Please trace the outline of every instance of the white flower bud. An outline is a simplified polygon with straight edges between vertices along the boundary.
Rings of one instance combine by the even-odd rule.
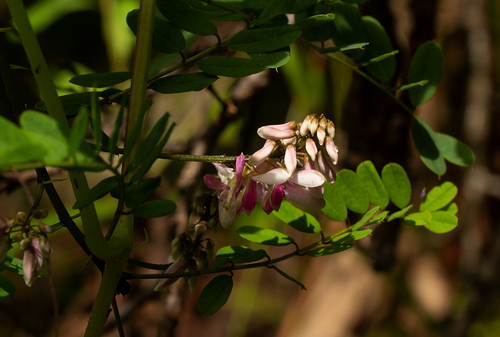
[[[207,228],[208,225],[206,221],[202,221],[196,225],[194,229],[194,235],[197,236],[202,234],[206,232]]]
[[[334,166],[335,165],[336,165],[338,161],[338,148],[335,144],[332,137],[326,137],[325,150],[326,148],[327,153],[331,160]]]
[[[270,185],[281,184],[285,183],[288,179],[290,175],[289,175],[288,171],[282,168],[277,168],[269,171],[263,174],[257,175],[252,176],[252,179],[258,183]]]
[[[319,126],[319,124],[317,116],[313,115],[310,120],[309,126],[309,130],[310,130],[312,136],[314,136],[315,133]]]
[[[185,271],[188,265],[188,261],[184,258],[182,258],[177,260],[169,266],[165,272],[165,274],[179,273]],[[159,291],[163,290],[167,288],[178,280],[178,276],[177,278],[168,278],[160,279],[160,280],[157,284],[154,289],[154,291]]]
[[[325,129],[327,132],[328,136],[332,137],[333,139],[335,136],[335,126],[333,122],[332,121],[328,121],[327,125]]]
[[[303,137],[305,137],[307,134],[309,130],[309,125],[311,117],[311,115],[307,115],[301,125],[300,130],[300,135]]]
[[[318,151],[315,143],[313,139],[309,138],[306,140],[305,147],[306,151],[312,161],[315,161],[316,159],[317,153]]]
[[[325,139],[326,133],[324,128],[320,127],[319,127],[316,132],[316,136],[321,147],[323,144]]]
[[[291,175],[296,169],[297,163],[296,150],[295,146],[291,145],[288,145],[286,149],[285,155],[284,158],[285,167],[286,167],[289,174]]]
[[[263,163],[269,156],[273,151],[276,145],[276,142],[272,140],[267,140],[263,147],[252,155],[249,160],[248,163],[253,166],[257,166]]]

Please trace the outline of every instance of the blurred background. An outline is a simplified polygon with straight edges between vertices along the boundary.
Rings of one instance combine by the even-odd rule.
[[[444,72],[438,91],[428,103],[419,107],[416,113],[437,131],[447,133],[467,143],[476,153],[476,162],[472,169],[450,165],[441,181],[453,181],[458,187],[459,227],[444,236],[394,222],[377,227],[373,235],[358,242],[354,249],[321,258],[299,257],[279,263],[279,267],[302,282],[308,290],[304,291],[271,269],[236,271],[233,291],[227,304],[215,315],[205,318],[195,308],[200,292],[212,276],[203,276],[193,294],[182,279],[162,293],[153,292],[154,280],[132,280],[130,295],[117,297],[127,336],[260,336],[340,336],[500,336],[500,107],[498,99],[500,55],[500,4],[499,0],[372,0],[359,6],[363,15],[373,16],[383,24],[397,50],[398,74],[389,85],[404,85],[412,54],[425,41],[436,40],[444,50]],[[336,123],[340,160],[337,169],[354,168],[364,160],[371,160],[379,170],[389,161],[404,165],[413,184],[413,204],[419,205],[421,191],[441,183],[421,162],[412,143],[410,132],[411,117],[379,90],[343,66],[299,44],[293,44],[291,61],[276,71],[271,70],[241,79],[223,78],[201,92],[170,95],[149,94],[154,102],[149,117],[149,127],[167,110],[178,125],[168,145],[168,151],[198,154],[250,154],[264,144],[255,134],[259,126],[293,120],[301,121],[308,113],[323,114]],[[138,0],[42,0],[24,1],[61,95],[84,90],[67,82],[74,75],[94,72],[129,71],[135,38],[125,23],[126,13],[138,7]],[[51,236],[51,272],[28,289],[19,275],[8,274],[18,287],[14,298],[0,302],[0,336],[53,336],[57,329],[60,336],[82,336],[102,277],[64,228]],[[150,235],[148,244],[133,251],[133,258],[155,263],[169,263],[170,240],[186,230],[187,219],[194,197],[203,191],[202,175],[216,172],[211,164],[169,162],[163,159],[154,166],[150,176],[161,175],[165,180],[152,198],[168,198],[177,202],[177,212],[165,218],[137,219],[136,247],[144,241],[144,229]],[[235,235],[235,228],[248,224],[278,229],[294,237],[301,247],[312,240],[258,209],[249,217],[243,213],[230,229],[208,234],[216,241],[216,249],[229,244],[241,244],[256,248]],[[0,215],[14,217],[17,212],[29,210],[30,205],[19,181],[25,181],[33,192],[36,177],[33,171],[0,175]],[[39,100],[30,70],[17,69],[14,74],[25,108],[33,108]],[[17,37],[11,32],[0,34],[0,45],[10,64],[29,67]],[[152,74],[180,61],[180,56],[152,53]],[[117,200],[103,198],[96,204],[104,228],[111,219]],[[214,36],[198,39],[187,36],[190,46],[186,54],[191,56],[216,43]],[[104,132],[111,132],[117,111],[115,106],[105,106],[102,111]],[[69,209],[74,201],[68,181],[59,182],[55,186]],[[218,22],[217,27],[222,38],[239,31],[245,24]],[[318,214],[324,233],[329,234],[345,227]],[[0,27],[10,26],[9,13],[5,2],[0,0]],[[276,247],[267,249],[270,257],[285,254],[294,248]],[[117,336],[112,314],[103,335]],[[66,173],[50,168],[51,179],[66,179]],[[88,174],[92,186],[106,175]],[[127,270],[132,273],[153,272],[130,265]],[[8,109],[5,97],[0,96],[0,111]],[[50,214],[47,224],[59,222],[55,214]],[[43,206],[50,208],[50,203],[44,199]],[[225,48],[217,54],[229,55]]]

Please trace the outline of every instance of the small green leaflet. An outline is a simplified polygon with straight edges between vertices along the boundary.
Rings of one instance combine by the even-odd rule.
[[[77,151],[77,150],[84,139],[85,135],[87,131],[89,118],[87,108],[85,107],[81,107],[80,111],[73,123],[72,129],[69,137],[68,152],[68,157],[73,157]]]
[[[218,34],[216,26],[211,21],[205,17],[197,10],[192,7],[185,1],[173,0],[157,0],[157,9],[173,24],[191,33],[204,36],[209,35],[216,35]]]
[[[283,201],[278,212],[274,211],[273,212],[274,215],[284,222],[289,224],[292,227],[302,232],[307,233],[317,233],[321,231],[320,223],[310,214],[304,212],[294,206],[289,202]]]
[[[385,186],[388,193],[390,199],[397,207],[402,208],[406,207],[410,201],[411,197],[411,184],[407,175],[404,169],[400,165],[393,163],[385,165],[382,171],[382,180]]]
[[[336,17],[333,13],[328,13],[326,14],[319,14],[311,16],[297,22],[296,21],[296,25],[301,26],[299,27],[304,28],[315,27],[320,26],[330,22],[331,21]]]
[[[452,230],[457,227],[458,223],[458,218],[453,214],[449,212],[445,211],[437,211],[432,213],[432,217],[430,222],[424,225],[427,229],[435,233],[441,234],[442,233],[446,233]]]
[[[115,177],[109,177],[101,181],[84,195],[77,199],[77,200],[71,209],[81,209],[91,204],[95,201],[103,197],[119,184]]]
[[[346,169],[342,169],[337,175],[335,183],[335,188],[339,190],[339,193],[342,197],[348,209],[349,209],[357,213],[364,213],[367,211],[369,204],[369,195],[364,185],[358,175],[354,172],[350,170]]]
[[[252,60],[261,66],[267,68],[277,68],[282,66],[288,62],[290,58],[290,47],[286,45],[286,47],[270,52],[249,53],[248,55],[252,58]]]
[[[170,200],[165,200],[160,200],[148,201],[138,205],[132,209],[132,214],[138,217],[145,218],[150,218],[161,217],[167,215],[171,213],[176,210],[176,203]]]
[[[257,250],[253,250],[245,246],[227,246],[219,249],[216,254],[216,258],[217,263],[225,262],[230,261],[235,264],[248,263],[257,261],[267,257],[267,255],[265,251],[261,249]]]
[[[432,216],[431,212],[427,210],[425,211],[417,212],[407,215],[404,219],[405,223],[409,225],[416,226],[421,226],[429,224],[431,220]]]
[[[446,164],[444,158],[437,145],[437,142],[435,134],[431,127],[424,121],[416,116],[412,123],[412,134],[414,142],[423,162],[428,168],[439,176],[445,175],[446,170]]]
[[[475,161],[475,156],[472,150],[468,146],[457,139],[449,135],[435,132],[434,135],[435,141],[440,151],[446,160],[456,165],[469,167],[473,165]]]
[[[324,194],[323,196],[326,203],[325,207],[321,211],[330,219],[334,221],[343,221],[347,219],[347,208],[338,188],[331,184],[327,182],[323,183],[324,189]]]
[[[435,41],[427,41],[418,48],[414,55],[410,66],[408,82],[411,83],[418,82],[422,80],[428,80],[429,82],[425,85],[421,87],[412,87],[409,91],[410,100],[414,107],[425,103],[434,95],[441,78],[443,70],[444,56],[441,47]]]
[[[245,77],[265,70],[267,69],[261,66],[251,59],[231,57],[212,57],[196,62],[195,64],[199,69],[209,74],[214,75],[230,77]]]
[[[365,214],[363,216],[360,220],[353,225],[351,229],[352,231],[356,231],[368,222],[368,221],[380,208],[380,206],[376,206],[370,210]]]
[[[428,210],[429,211],[436,211],[441,209],[450,203],[454,198],[457,194],[458,190],[454,184],[450,182],[445,182],[437,186],[427,193],[423,201],[420,206],[420,211]]]
[[[301,28],[295,25],[282,25],[266,28],[260,28],[249,30],[244,30],[235,35],[228,43],[229,47],[234,50],[247,52],[249,53],[270,52],[287,46],[294,42],[300,35],[302,31]]]
[[[242,237],[252,242],[266,245],[275,246],[283,246],[291,244],[294,242],[293,238],[274,230],[261,228],[252,226],[243,226],[237,229],[237,233]]]
[[[206,285],[201,294],[198,300],[197,304],[197,308],[199,312],[205,316],[210,316],[216,313],[227,301],[229,297],[232,290],[233,284],[232,278],[227,275],[219,275],[213,279]]]
[[[413,206],[412,204],[411,204],[406,207],[398,211],[393,213],[388,217],[387,222],[389,222],[397,218],[401,218],[405,216],[406,214]]]
[[[16,288],[13,282],[5,275],[1,273],[0,274],[0,300],[3,300],[8,299],[13,297],[16,291]]]
[[[357,166],[356,172],[358,175],[369,193],[370,203],[375,206],[379,206],[383,209],[388,206],[389,200],[389,196],[383,183],[375,167],[371,161],[366,161]]]
[[[319,52],[323,54],[328,53],[332,53],[341,51],[341,52],[353,50],[357,50],[358,49],[363,50],[364,47],[368,45],[368,43],[364,42],[360,43],[356,43],[343,45],[339,45],[335,47],[325,48]]]
[[[81,86],[86,87],[100,88],[104,87],[108,87],[129,80],[132,76],[131,72],[116,72],[112,73],[106,73],[88,74],[76,76],[70,79],[70,83]]]
[[[331,242],[332,245],[345,244],[352,243],[350,242],[356,241],[365,237],[372,234],[372,229],[362,229],[364,230],[360,230],[346,233],[333,238]]]
[[[330,255],[338,253],[351,248],[354,246],[351,244],[336,244],[334,245],[326,246],[317,248],[309,251],[307,253],[308,256],[314,257],[318,257],[326,255]]]
[[[149,86],[149,88],[160,93],[165,94],[169,94],[186,92],[193,91],[199,91],[205,88],[217,80],[218,78],[217,76],[211,75],[204,72],[197,72],[199,73],[182,74],[172,75],[161,78],[153,82]]]
[[[360,11],[356,5],[347,4],[340,2],[335,2],[330,6],[330,11],[335,14],[335,18],[329,25],[331,34],[336,45],[344,45],[358,43],[366,43],[367,39],[364,28]],[[365,51],[361,49],[349,51],[344,52],[346,55],[354,59],[358,59],[362,57]]]
[[[257,27],[258,26],[262,25],[279,15],[287,13],[292,9],[296,0],[268,0],[265,2],[265,6],[258,18],[254,23]]]

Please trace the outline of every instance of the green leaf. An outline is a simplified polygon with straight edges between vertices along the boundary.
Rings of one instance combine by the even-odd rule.
[[[173,24],[191,33],[204,36],[209,35],[216,35],[218,34],[216,26],[208,19],[204,17],[201,13],[192,7],[185,1],[173,0],[157,0],[157,9]]]
[[[172,75],[158,79],[149,85],[149,88],[160,93],[165,94],[179,93],[193,91],[199,91],[205,88],[217,80],[218,78],[217,76],[211,75],[204,72],[200,72],[198,73],[182,74]]]
[[[237,229],[237,233],[242,237],[252,242],[266,245],[277,246],[283,246],[291,244],[294,242],[293,238],[274,230],[261,228],[252,226],[243,226]]]
[[[248,76],[265,70],[267,69],[259,65],[251,59],[230,57],[212,57],[196,62],[195,64],[199,69],[209,74],[214,75],[224,76],[231,77],[243,77]]]
[[[149,201],[142,203],[138,205],[132,209],[132,214],[138,217],[145,218],[150,218],[161,217],[167,215],[171,213],[176,210],[176,205],[174,201],[168,200],[161,199],[163,200],[157,200]]]
[[[199,297],[197,304],[197,308],[199,312],[205,316],[210,316],[216,313],[227,301],[229,297],[232,290],[233,284],[232,278],[227,275],[219,275],[210,281],[205,287]]]
[[[252,58],[252,60],[261,66],[267,68],[277,68],[282,66],[288,62],[290,58],[290,50],[289,46],[277,50],[265,53],[264,52],[256,53],[251,53],[247,54]]]
[[[390,200],[398,207],[402,209],[407,206],[410,201],[411,197],[411,184],[409,179],[404,169],[399,165],[395,163],[391,163],[386,165],[385,165],[382,171],[382,180],[385,186],[389,196]]]
[[[381,223],[386,218],[389,213],[389,211],[384,211],[377,214],[375,215],[371,218],[370,218],[366,224],[367,226]]]
[[[446,170],[446,164],[444,158],[437,145],[437,142],[435,134],[431,127],[424,121],[416,116],[412,124],[412,134],[414,142],[423,162],[428,168],[439,176],[445,175]]]
[[[230,261],[235,264],[248,263],[257,261],[267,257],[267,253],[261,249],[257,250],[253,250],[245,246],[226,246],[218,250],[215,258],[218,263],[224,263]]]
[[[406,207],[398,211],[393,213],[388,217],[387,222],[389,222],[397,218],[401,218],[405,216],[406,214],[413,206],[412,204],[411,204]]]
[[[365,187],[360,178],[356,173],[350,170],[346,169],[342,169],[337,175],[335,183],[335,188],[339,190],[339,192],[343,199],[348,209],[349,209],[357,213],[364,213],[367,211],[369,204],[369,196],[368,192]]]
[[[283,14],[290,12],[292,9],[296,0],[267,0],[265,3],[265,7],[257,19],[254,23],[257,27],[258,26],[262,25],[277,16]]]
[[[228,43],[229,47],[234,50],[248,52],[248,53],[269,52],[286,47],[296,40],[301,35],[301,28],[295,25],[282,25],[266,28],[261,28],[249,30],[244,30],[235,35]]]
[[[356,4],[360,4],[365,3],[371,0],[341,0],[345,3]]]
[[[72,208],[73,209],[81,209],[91,204],[95,201],[101,198],[111,191],[115,187],[119,184],[115,177],[109,177],[99,182],[99,183],[91,189],[90,189],[88,193],[84,195],[76,201]]]
[[[13,297],[16,291],[16,288],[13,282],[5,275],[0,273],[0,300],[3,300],[8,299]]]
[[[431,220],[432,216],[431,212],[426,210],[427,211],[417,212],[413,213],[406,216],[405,216],[404,220],[406,224],[414,226],[421,226],[429,224]]]
[[[327,53],[332,53],[340,51],[342,52],[352,50],[356,50],[358,49],[363,50],[364,47],[368,45],[368,43],[365,42],[361,43],[356,43],[343,45],[339,45],[334,47],[326,48],[323,49],[319,52],[324,54]]]
[[[475,156],[472,150],[468,146],[457,139],[449,135],[435,132],[434,135],[437,146],[445,159],[456,165],[469,167],[473,165],[475,161]]]
[[[181,30],[168,22],[155,16],[154,21],[154,27],[152,41],[152,48],[157,51],[167,54],[176,53],[180,53],[185,47],[185,40]],[[134,10],[128,13],[126,20],[129,27],[136,36],[137,33],[137,27],[139,15],[139,10]]]
[[[59,97],[60,100],[66,115],[74,115],[78,114],[81,105],[89,105],[91,101],[91,92],[86,92],[82,93],[78,93],[65,95]],[[40,100],[35,106],[35,108],[41,110],[46,111],[45,102]],[[100,94],[102,92],[97,92]]]
[[[344,45],[365,42],[367,42],[367,38],[365,34],[364,27],[360,11],[356,5],[341,3],[343,2],[336,2],[331,5],[330,11],[335,14],[335,18],[329,25],[333,39],[336,45]],[[360,59],[366,51],[359,49],[357,50],[343,52],[348,56],[354,59]]]
[[[69,137],[68,152],[68,157],[73,157],[83,140],[87,131],[88,125],[88,118],[89,118],[87,109],[84,107],[80,108],[80,112],[74,120],[71,132]]]
[[[452,230],[457,227],[458,223],[458,218],[452,213],[445,211],[437,211],[432,213],[432,217],[430,223],[424,225],[429,230],[435,233],[441,234],[442,233],[446,233]]]
[[[365,67],[368,72],[376,78],[383,81],[387,81],[392,78],[396,70],[396,62],[395,58],[391,56],[379,61],[375,59],[382,55],[390,55],[393,51],[392,44],[384,28],[375,18],[368,16],[361,17],[367,39],[369,45],[365,48],[366,52],[361,59],[362,62],[374,62],[365,66]]]
[[[10,249],[7,253],[3,261],[0,261],[0,272],[6,269],[10,266],[12,259],[13,261],[14,256],[13,249]]]
[[[444,211],[448,212],[452,214],[456,214],[458,211],[458,207],[456,203],[455,202],[451,202],[453,203],[450,203],[444,207],[440,209],[440,211]]]
[[[144,118],[152,103],[152,99],[147,99],[143,104],[139,113],[139,116],[137,116],[137,122],[132,130],[128,136],[125,143],[122,157],[120,158],[120,162],[123,162],[129,156],[139,137],[141,135]]]
[[[131,208],[135,207],[147,199],[159,186],[161,182],[161,177],[155,177],[141,181],[138,185],[132,184],[126,189],[126,205]]]
[[[351,229],[352,231],[356,231],[368,222],[368,221],[380,208],[380,206],[378,206],[373,208],[363,215],[363,217],[357,222],[353,225]]]
[[[396,87],[389,90],[389,91],[393,92],[398,91],[402,91],[407,90],[414,87],[421,86],[422,86],[428,83],[428,80],[424,80],[414,83],[412,83]]]
[[[70,79],[70,83],[81,86],[86,87],[100,88],[112,86],[129,80],[132,76],[131,72],[114,72],[112,73],[104,73],[88,74],[76,76]]]
[[[317,0],[296,0],[294,5],[292,9],[291,9],[289,13],[291,13],[295,14],[303,12],[309,9],[317,3]]]
[[[372,234],[372,229],[362,229],[364,230],[352,231],[354,232],[345,233],[336,237],[335,237],[331,240],[331,244],[333,245],[344,244],[348,244],[354,241],[356,241],[365,237]]]
[[[23,260],[16,258],[12,258],[9,265],[8,266],[7,264],[5,269],[13,273],[19,274],[20,275],[24,275],[22,265]],[[45,273],[43,269],[39,275],[39,277],[43,276]]]
[[[170,115],[167,111],[159,120],[158,120],[144,140],[140,144],[136,154],[132,161],[130,163],[128,170],[131,172],[135,171],[148,157],[157,145],[164,133],[167,126]]]
[[[112,162],[113,156],[115,152],[118,147],[118,140],[120,135],[120,131],[123,123],[124,117],[125,108],[125,104],[121,104],[120,107],[118,115],[114,123],[114,126],[112,134],[109,141],[109,162]]]
[[[445,182],[435,187],[428,193],[426,195],[423,201],[420,206],[420,211],[428,210],[429,211],[436,211],[444,207],[450,203],[454,199],[457,194],[458,190],[454,184],[450,182]]]
[[[281,220],[297,230],[306,233],[317,233],[321,231],[320,225],[316,218],[310,214],[306,213],[292,205],[291,202],[283,201],[278,212],[274,211],[273,210],[273,214]]]
[[[343,221],[347,219],[347,208],[338,188],[331,184],[327,182],[323,183],[324,189],[324,199],[326,203],[325,207],[321,211],[330,219],[334,221]]]
[[[366,161],[357,166],[356,172],[358,175],[366,188],[369,194],[369,199],[371,204],[375,206],[379,206],[383,209],[386,208],[389,202],[389,197],[384,185],[375,167],[371,161]]]
[[[281,275],[287,279],[295,283],[300,286],[302,290],[307,290],[305,286],[300,282],[294,278],[290,275],[286,273],[280,269],[273,265],[272,264],[272,268],[278,272]]]
[[[97,93],[92,92],[91,99],[91,125],[93,132],[93,137],[95,141],[95,153],[99,153],[102,146],[103,140],[103,134],[101,124],[101,113],[99,105]]]
[[[296,21],[296,25],[300,26],[302,28],[317,27],[323,25],[332,21],[335,17],[336,16],[332,13],[328,13],[324,14],[319,14],[308,17],[297,22]]]
[[[321,247],[311,250],[307,252],[307,255],[313,257],[320,257],[322,256],[335,254],[344,251],[353,247],[353,245],[351,244],[338,244],[334,245],[333,245]]]
[[[416,87],[409,89],[410,102],[416,107],[428,101],[434,94],[440,81],[442,75],[443,69],[444,58],[442,50],[439,44],[433,41],[427,41],[418,48],[413,57],[410,67],[408,81],[410,83],[418,82],[422,80],[428,80],[429,82],[422,87]]]

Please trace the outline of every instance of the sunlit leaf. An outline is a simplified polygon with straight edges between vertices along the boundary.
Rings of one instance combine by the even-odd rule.
[[[265,52],[269,52],[286,47],[295,41],[301,35],[301,28],[295,25],[282,25],[266,28],[261,28],[249,30],[243,30],[236,35],[228,42],[228,46],[233,50],[242,51],[250,53]]]
[[[408,82],[411,83],[423,80],[428,80],[428,83],[421,87],[414,87],[409,90],[410,102],[415,106],[421,105],[429,100],[434,94],[442,76],[444,59],[443,52],[439,44],[433,41],[427,41],[418,48],[414,55],[410,66]]]
[[[98,88],[107,87],[117,84],[121,83],[130,79],[132,75],[130,72],[116,72],[112,73],[104,73],[88,74],[76,76],[70,79],[70,83],[81,86]]]
[[[458,207],[456,203],[454,202],[452,202],[440,209],[438,210],[443,211],[444,211],[448,212],[452,214],[456,214],[458,211]]]
[[[382,171],[382,180],[385,186],[388,193],[390,199],[397,207],[402,208],[406,207],[410,201],[411,197],[411,184],[409,179],[404,169],[399,165],[395,163],[392,163],[385,165]]]
[[[257,53],[248,53],[252,60],[261,66],[267,68],[277,68],[282,66],[288,62],[290,58],[290,49],[288,46],[268,53],[261,52]]]
[[[335,183],[335,187],[339,192],[343,199],[347,208],[357,213],[364,213],[367,211],[369,204],[369,196],[368,192],[365,187],[360,178],[355,172],[346,169],[342,169],[337,175]]]
[[[393,213],[388,217],[387,222],[389,222],[397,218],[401,218],[405,216],[406,214],[413,206],[412,204],[411,204],[406,207],[398,211]]]
[[[161,199],[162,200],[157,200],[149,201],[142,203],[138,205],[132,209],[132,214],[138,217],[145,218],[150,218],[161,217],[167,215],[171,213],[176,210],[176,205],[174,201]]]
[[[366,224],[368,226],[374,224],[378,224],[385,220],[385,219],[389,213],[389,211],[384,211],[377,214],[370,218]]]
[[[388,205],[389,201],[389,197],[386,190],[384,185],[375,167],[371,161],[366,161],[357,166],[356,172],[360,178],[367,190],[369,194],[370,202],[372,205],[379,206],[383,209]]]
[[[414,226],[421,226],[429,224],[431,220],[432,216],[431,212],[426,210],[427,211],[417,212],[413,213],[406,216],[405,215],[404,221],[406,224]]]
[[[352,231],[356,231],[368,222],[371,217],[380,209],[380,206],[378,206],[373,208],[363,215],[363,217],[357,222],[353,225],[351,229]]]
[[[347,219],[347,208],[345,203],[340,193],[338,188],[327,182],[325,182],[324,187],[324,199],[326,203],[325,207],[321,211],[330,219],[334,221],[343,221]]]
[[[210,20],[206,18],[198,11],[191,7],[186,1],[172,0],[157,0],[157,8],[165,17],[168,20],[173,24],[191,33],[199,35],[215,35],[218,33],[215,25]]]
[[[205,316],[210,316],[216,313],[227,301],[229,297],[232,290],[233,284],[232,278],[227,275],[219,275],[210,281],[205,287],[199,297],[197,304],[197,308],[199,312]]]
[[[444,158],[437,145],[436,137],[434,132],[428,124],[417,116],[412,123],[412,134],[415,145],[425,165],[433,172],[440,176],[446,172],[446,164]]]
[[[456,165],[465,166],[469,167],[473,165],[475,161],[475,156],[472,150],[467,145],[455,138],[449,135],[435,132],[434,135],[437,146],[445,159]]]
[[[297,208],[287,201],[283,201],[278,212],[274,211],[273,212],[274,215],[284,222],[289,224],[292,227],[302,232],[309,233],[317,233],[321,231],[320,223],[310,214],[304,212]]]
[[[437,211],[432,213],[432,217],[430,222],[424,225],[427,229],[435,233],[441,234],[442,233],[446,233],[452,230],[457,227],[458,223],[458,218],[452,213],[444,211]]]
[[[454,198],[457,194],[458,190],[454,184],[450,182],[445,182],[437,186],[427,193],[423,201],[420,206],[420,211],[427,210],[432,212],[440,209],[444,207],[450,203]]]
[[[317,248],[309,251],[307,253],[308,256],[314,257],[318,257],[322,256],[335,254],[344,251],[353,247],[353,245],[351,244],[337,244],[333,245],[327,246]]]
[[[294,242],[293,238],[274,230],[261,228],[252,226],[243,226],[237,229],[237,233],[242,237],[250,241],[266,245],[277,246],[282,246],[291,244]]]
[[[217,76],[211,75],[204,72],[197,72],[199,73],[182,74],[172,75],[161,78],[153,82],[149,86],[149,88],[155,91],[165,94],[179,93],[193,91],[199,91],[205,88],[217,80],[218,78]]]
[[[248,76],[265,70],[267,69],[261,66],[251,59],[231,57],[212,57],[196,62],[195,64],[199,69],[209,74],[214,75],[230,77],[243,77]]]
[[[261,249],[257,250],[253,250],[245,246],[227,246],[219,249],[216,254],[216,258],[215,258],[217,262],[225,262],[230,261],[235,264],[248,263],[257,261],[267,257],[267,255],[265,251]]]
[[[364,229],[362,230],[361,230],[345,233],[336,237],[332,239],[331,243],[335,245],[340,244],[347,244],[356,241],[365,237],[372,234],[372,229]]]

